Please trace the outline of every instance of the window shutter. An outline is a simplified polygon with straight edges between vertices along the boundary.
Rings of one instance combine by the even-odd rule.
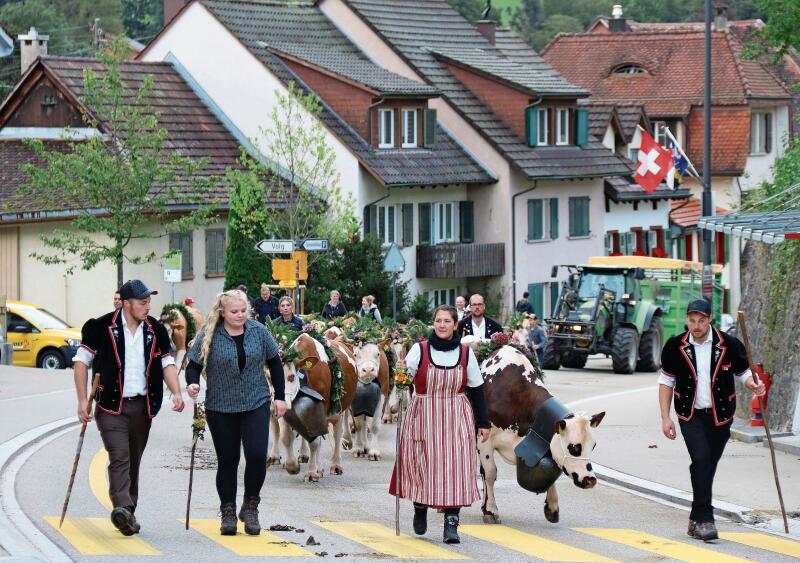
[[[409,203],[404,203],[401,208],[402,216],[402,247],[413,246],[413,204]]]
[[[528,284],[529,302],[532,306],[536,315],[543,316],[544,304],[544,297],[545,283]]]
[[[542,223],[543,199],[528,199],[528,229],[527,240],[541,240],[544,235],[544,229]]]
[[[558,238],[559,228],[558,205],[558,198],[551,198],[549,201],[550,225],[550,239],[554,240]]]
[[[377,208],[373,205],[369,205],[364,207],[363,223],[365,236],[375,234],[377,229]]]
[[[576,117],[575,121],[576,125],[575,138],[576,139],[575,144],[579,146],[583,146],[587,144],[589,139],[589,111],[585,107],[580,109],[577,109],[575,113]]]
[[[576,236],[576,199],[574,198],[569,198],[569,236],[572,237]]]
[[[772,149],[772,113],[766,113],[763,115],[764,119],[764,133],[765,137],[764,150],[767,154],[771,153]]]
[[[419,234],[419,245],[431,245],[431,203],[419,203],[418,206]]]
[[[534,107],[528,107],[525,111],[525,120],[526,144],[531,147],[537,147],[538,131],[537,129],[538,125],[538,108]]]
[[[424,109],[423,113],[424,115],[424,121],[423,125],[424,131],[424,148],[432,148],[436,146],[437,111],[436,109]]]
[[[474,203],[471,201],[460,201],[459,206],[460,241],[463,243],[474,243]]]

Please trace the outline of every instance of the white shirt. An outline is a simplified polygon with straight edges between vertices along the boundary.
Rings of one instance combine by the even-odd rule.
[[[464,317],[467,311],[465,310],[467,309],[457,309],[457,315],[458,321],[461,321]]]
[[[436,365],[447,368],[458,365],[460,354],[459,347],[449,351],[440,351],[429,347],[431,359]],[[471,348],[467,347],[468,358],[467,367],[467,387],[478,387],[484,383],[477,360]],[[416,374],[421,358],[421,347],[419,343],[415,343],[411,348],[406,356],[405,360],[408,371],[412,376]]]
[[[712,408],[711,381],[711,363],[713,344],[713,335],[710,329],[704,341],[696,341],[690,332],[688,341],[694,348],[697,373],[697,383],[694,406],[698,409],[708,408]],[[674,388],[676,384],[675,378],[668,375],[662,370],[659,376],[658,383],[669,387]],[[737,377],[740,382],[744,382],[751,374],[749,369]]]
[[[481,318],[481,324],[479,325],[476,324],[473,317],[472,324],[472,335],[482,339],[486,339],[486,323],[484,318]]]

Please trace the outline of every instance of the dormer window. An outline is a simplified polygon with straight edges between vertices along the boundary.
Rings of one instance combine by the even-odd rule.
[[[537,127],[537,146],[549,145],[549,124],[550,108],[541,108],[537,113],[537,118],[538,122]]]
[[[556,145],[569,145],[569,133],[570,121],[569,117],[570,111],[568,108],[559,108],[556,110],[555,129],[555,141]]]
[[[647,71],[641,66],[636,64],[626,64],[617,67],[613,70],[613,74],[631,75],[642,74],[646,74]]]
[[[394,148],[395,144],[395,134],[394,123],[395,119],[394,115],[395,113],[393,109],[381,109],[379,113],[380,117],[379,148]]]
[[[402,140],[402,148],[410,148],[417,147],[417,109],[402,109],[402,116],[403,129]]]

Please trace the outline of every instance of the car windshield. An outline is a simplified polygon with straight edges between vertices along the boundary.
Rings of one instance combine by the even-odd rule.
[[[583,299],[592,299],[597,297],[600,289],[601,285],[607,290],[615,292],[617,299],[620,299],[624,291],[625,286],[624,282],[624,278],[622,274],[595,272],[584,272],[580,282],[579,297]]]
[[[22,312],[24,316],[28,321],[37,326],[40,330],[61,329],[67,329],[71,327],[68,324],[46,310],[41,308],[31,308],[29,309],[24,309]]]

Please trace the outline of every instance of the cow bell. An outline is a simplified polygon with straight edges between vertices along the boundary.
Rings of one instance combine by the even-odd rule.
[[[287,410],[284,415],[286,421],[292,429],[299,433],[304,439],[309,442],[328,433],[328,422],[324,412],[324,404],[323,397],[311,388],[305,386],[300,388],[297,395],[292,402],[292,408]]]
[[[526,464],[525,460],[517,456],[516,464],[518,485],[527,490],[538,494],[546,492],[555,482],[561,474],[561,469],[549,454],[540,459],[536,465],[532,467]]]
[[[351,406],[352,413],[354,417],[365,415],[370,417],[374,416],[381,397],[381,389],[377,382],[373,381],[368,384],[358,383],[356,387],[356,391]]]

